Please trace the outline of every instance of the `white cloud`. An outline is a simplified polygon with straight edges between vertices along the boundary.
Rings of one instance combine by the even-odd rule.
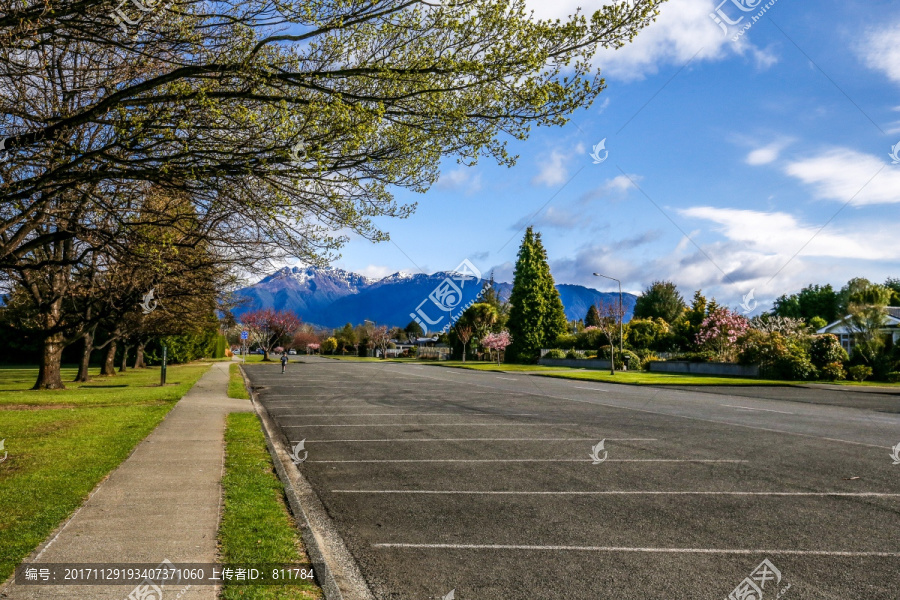
[[[680,66],[691,60],[722,60],[730,54],[749,55],[755,60],[758,68],[766,68],[777,61],[771,51],[755,48],[744,35],[737,43],[731,41],[731,35],[726,36],[710,17],[717,3],[712,0],[669,0],[660,7],[660,14],[657,20],[640,32],[632,42],[617,50],[602,49],[597,53],[594,63],[603,69],[604,74],[628,80],[638,79],[657,72],[661,66],[672,64]],[[534,10],[536,18],[553,19],[563,19],[574,12],[578,6],[584,6],[583,0],[527,0],[527,6]],[[588,13],[598,5],[589,5]],[[608,5],[610,1],[602,1],[599,5]]]
[[[900,46],[898,42],[900,38],[900,20],[865,34],[865,41],[860,45],[859,50],[861,57],[870,68],[881,71],[896,83],[900,83]]]
[[[436,184],[436,188],[447,189],[461,189],[467,194],[471,194],[481,190],[482,186],[481,175],[475,172],[470,168],[462,167],[441,174],[440,178]]]
[[[900,202],[900,169],[889,164],[888,157],[889,147],[885,147],[884,159],[845,148],[833,149],[812,157],[791,162],[784,168],[786,173],[813,187],[816,195],[821,198],[843,202],[853,200],[853,205],[891,204]]]
[[[809,257],[827,257],[872,260],[894,260],[900,251],[900,238],[883,228],[866,227],[850,230],[841,230],[831,225],[821,229],[821,225],[804,224],[788,213],[718,208],[705,206],[687,208],[678,212],[685,217],[706,220],[717,224],[722,235],[729,240],[744,243],[748,248],[771,255],[778,255],[789,258],[803,247],[802,254]]]
[[[550,187],[556,186],[566,182],[569,174],[567,164],[574,157],[578,155],[584,154],[585,150],[583,143],[577,143],[572,152],[568,153],[557,150],[553,150],[548,157],[544,157],[539,171],[531,180],[532,185],[544,185]]]
[[[778,159],[782,151],[790,143],[787,141],[777,141],[756,149],[749,153],[745,160],[747,164],[755,166],[769,164]]]

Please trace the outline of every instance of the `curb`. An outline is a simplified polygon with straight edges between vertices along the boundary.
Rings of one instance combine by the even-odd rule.
[[[347,549],[325,508],[312,487],[290,458],[288,441],[280,432],[265,407],[259,401],[241,364],[240,370],[246,388],[250,394],[253,407],[261,422],[267,445],[277,474],[285,489],[285,494],[311,561],[314,565],[317,580],[323,591],[326,600],[375,600],[354,559]]]

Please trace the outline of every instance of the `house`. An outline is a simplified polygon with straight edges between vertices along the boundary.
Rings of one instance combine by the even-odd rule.
[[[830,333],[836,336],[840,341],[843,348],[850,354],[855,344],[855,341],[852,332],[845,323],[847,316],[818,330],[817,333],[822,334]],[[889,338],[891,346],[900,343],[900,307],[886,307],[885,310],[887,314],[885,327],[881,330],[885,337]]]

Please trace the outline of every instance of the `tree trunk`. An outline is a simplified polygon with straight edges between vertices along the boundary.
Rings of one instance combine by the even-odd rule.
[[[100,374],[106,376],[111,376],[115,375],[115,356],[117,348],[117,341],[111,341],[108,347],[105,360]]]
[[[136,348],[136,356],[134,366],[135,369],[142,369],[146,367],[144,360],[144,351],[145,345],[143,341],[139,341]]]
[[[78,372],[74,381],[77,382],[86,382],[90,381],[89,368],[90,362],[90,358],[93,348],[94,334],[92,330],[85,333],[83,337],[84,343],[84,348]]]
[[[32,389],[37,390],[45,390],[66,389],[61,378],[61,359],[64,346],[62,333],[55,333],[45,338],[42,353],[38,377],[37,381]]]
[[[119,372],[125,372],[127,369],[127,363],[128,353],[130,346],[126,344],[123,344],[123,352]]]

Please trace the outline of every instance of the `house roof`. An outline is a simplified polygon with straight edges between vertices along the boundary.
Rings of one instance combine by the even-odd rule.
[[[888,316],[887,321],[886,328],[891,328],[900,327],[900,307],[885,307],[885,310]],[[830,329],[843,324],[847,317],[846,316],[838,320],[825,326],[817,331],[818,334],[829,333]]]

